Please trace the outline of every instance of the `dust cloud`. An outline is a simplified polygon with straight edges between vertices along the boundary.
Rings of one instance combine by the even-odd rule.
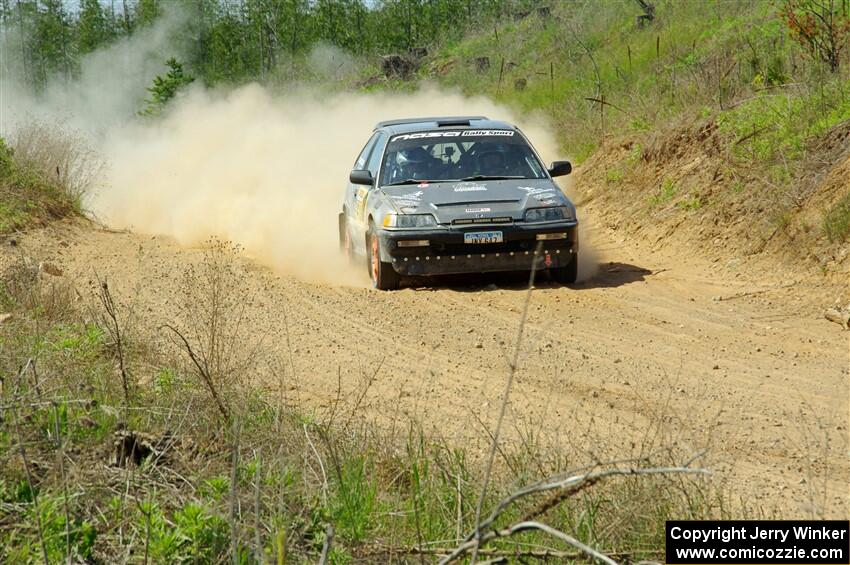
[[[155,123],[135,123],[112,131],[103,146],[109,174],[105,188],[92,203],[97,214],[113,227],[170,235],[185,245],[196,245],[212,235],[240,243],[251,253],[277,269],[311,281],[353,284],[365,283],[365,268],[350,267],[338,252],[337,214],[341,209],[343,191],[350,168],[376,122],[393,117],[423,115],[482,114],[516,120],[508,111],[483,98],[468,98],[427,88],[417,93],[401,95],[363,94],[340,94],[323,99],[320,92],[305,90],[276,97],[256,84],[223,94],[196,89],[181,99],[164,119]],[[542,153],[550,159],[555,143],[550,133],[531,124],[527,131]]]
[[[485,97],[468,97],[426,86],[414,93],[396,94],[338,92],[329,94],[316,87],[289,85],[281,92],[253,84],[230,90],[208,90],[196,83],[172,102],[167,112],[155,119],[137,117],[135,113],[145,96],[145,88],[162,69],[170,39],[183,16],[176,12],[151,29],[84,58],[78,81],[52,81],[39,97],[28,95],[8,60],[0,68],[0,134],[7,134],[26,117],[65,125],[85,134],[106,165],[98,190],[86,202],[94,216],[111,227],[171,236],[185,246],[200,245],[213,236],[241,244],[249,254],[277,270],[313,282],[366,285],[366,266],[352,265],[338,252],[337,215],[341,208],[347,174],[376,122],[392,118],[431,115],[481,114],[518,123],[547,162],[558,158],[556,141],[542,120],[523,119]],[[354,62],[321,45],[310,57],[333,74],[347,70]],[[585,238],[582,255],[590,256]],[[588,272],[583,260],[580,272]]]

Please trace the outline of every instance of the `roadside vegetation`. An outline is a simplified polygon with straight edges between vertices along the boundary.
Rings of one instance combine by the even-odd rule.
[[[81,214],[84,194],[93,180],[96,159],[85,151],[77,140],[71,134],[54,132],[44,123],[30,123],[16,132],[13,147],[0,136],[0,235],[8,235],[20,229],[44,224],[48,221]]]
[[[326,89],[411,90],[430,81],[474,95],[484,95],[524,113],[542,116],[554,129],[564,152],[578,163],[590,162],[579,188],[605,181],[604,199],[616,210],[624,187],[640,192],[639,201],[652,202],[654,193],[683,166],[673,158],[624,160],[615,148],[624,144],[643,147],[649,153],[707,126],[713,134],[693,140],[692,157],[714,156],[696,170],[718,169],[709,184],[704,178],[675,180],[684,203],[673,203],[686,219],[679,232],[701,231],[693,219],[708,213],[721,222],[731,208],[752,227],[744,236],[758,243],[745,253],[799,249],[822,263],[838,256],[846,235],[825,226],[845,223],[841,201],[849,191],[838,183],[821,184],[831,168],[846,159],[846,140],[833,138],[850,121],[850,9],[845,1],[781,0],[694,2],[659,0],[645,7],[634,1],[543,3],[530,1],[394,0],[366,3],[359,0],[304,2],[199,0],[184,8],[159,0],[138,0],[115,4],[85,0],[75,12],[59,0],[12,0],[0,4],[0,22],[13,56],[6,64],[36,92],[47,88],[52,79],[70,80],[81,71],[87,54],[129,38],[145,35],[160,21],[172,51],[159,54],[168,66],[136,107],[146,115],[158,114],[177,89],[194,79],[205,86],[234,86],[253,81],[284,90],[294,82],[320,83]],[[640,211],[654,220],[679,225],[664,207],[649,206]],[[672,169],[659,175],[643,174],[660,166]]]
[[[602,198],[614,224],[633,219],[636,226],[652,223],[669,236],[675,230],[679,241],[709,242],[728,233],[728,226],[742,223],[733,239],[753,242],[740,251],[746,255],[766,251],[819,262],[822,269],[848,257],[841,250],[846,238],[848,184],[834,180],[849,154],[845,133],[850,123],[850,13],[845,2],[775,1],[751,2],[654,2],[652,14],[644,13],[638,3],[555,4],[473,30],[460,39],[446,41],[419,71],[419,77],[455,87],[469,94],[484,94],[523,112],[542,114],[556,128],[564,152],[587,166],[580,170],[577,197],[584,199],[583,190],[593,188],[593,198]]]
[[[726,517],[731,507],[722,483],[701,472],[702,455],[677,448],[661,416],[629,454],[612,454],[610,461],[563,449],[554,454],[536,442],[501,442],[494,466],[485,464],[480,454],[426,433],[418,421],[399,419],[392,435],[360,414],[375,374],[367,373],[353,392],[340,392],[327,408],[310,410],[300,403],[293,359],[277,359],[261,341],[245,344],[243,276],[236,263],[240,250],[224,242],[210,240],[203,261],[185,267],[172,319],[147,320],[132,297],[120,296],[96,272],[84,288],[49,265],[14,248],[2,255],[0,271],[0,452],[0,561],[14,563],[53,563],[62,561],[159,563],[194,562],[284,563],[431,562],[453,553],[461,560],[469,557],[478,523],[482,538],[479,560],[499,557],[588,559],[594,550],[625,560],[661,559],[666,518]],[[78,213],[82,195],[77,179],[47,183],[35,172],[3,177],[7,193],[2,202],[38,202],[38,212],[16,218],[15,229],[29,229],[44,221]],[[523,526],[513,533],[511,525],[544,523],[588,548]],[[3,146],[3,171],[23,171],[17,152]],[[277,381],[273,390],[259,384]]]
[[[94,280],[89,288],[73,288],[64,277],[51,275],[27,257],[7,263],[3,278],[0,370],[3,375],[0,444],[5,455],[0,472],[0,557],[5,562],[60,562],[68,557],[95,562],[225,562],[235,555],[240,563],[432,562],[456,549],[474,529],[483,476],[490,472],[475,453],[425,433],[417,421],[399,420],[395,434],[364,420],[358,409],[369,396],[369,374],[352,394],[341,394],[325,409],[311,411],[299,405],[289,362],[271,359],[258,345],[233,341],[244,334],[238,310],[244,293],[233,262],[238,251],[221,242],[211,242],[204,260],[182,272],[186,285],[173,319],[142,323],[132,301],[113,294],[106,280]],[[720,517],[731,511],[719,483],[687,467],[699,456],[662,443],[665,424],[660,420],[633,452],[614,462],[599,461],[564,450],[556,456],[533,444],[502,443],[483,504],[482,520],[497,508],[498,501],[523,487],[537,485],[537,490],[507,505],[482,532],[495,532],[522,521],[541,521],[619,560],[661,559],[664,519]],[[574,546],[538,532],[511,536],[504,532],[485,542],[478,559],[506,556],[586,559]],[[273,393],[257,384],[257,374],[282,381]],[[639,470],[673,466],[684,469],[641,477]],[[554,476],[555,485],[537,482]]]
[[[555,453],[534,442],[502,443],[491,467],[478,452],[429,435],[417,421],[399,421],[392,436],[363,418],[359,409],[369,394],[370,373],[352,394],[339,394],[326,408],[309,410],[299,402],[295,362],[270,355],[262,342],[244,344],[240,302],[245,295],[229,244],[212,241],[203,263],[186,266],[173,319],[144,320],[132,296],[120,296],[94,273],[89,287],[79,288],[49,266],[16,250],[2,254],[0,291],[0,562],[57,562],[69,558],[94,562],[316,562],[431,562],[467,545],[481,523],[479,557],[586,559],[591,554],[571,542],[539,532],[510,532],[510,525],[540,521],[620,561],[661,560],[664,520],[740,517],[749,511],[730,500],[721,482],[690,470],[704,462],[669,439],[669,415],[660,416],[631,452],[601,458],[565,449]],[[611,209],[670,223],[711,213],[724,220],[738,213],[744,233],[804,235],[835,250],[850,237],[850,191],[844,178],[821,184],[847,156],[850,85],[846,49],[824,54],[806,17],[808,2],[657,2],[651,15],[626,2],[377,2],[370,8],[355,0],[296,2],[200,0],[185,22],[188,42],[153,84],[139,111],[152,120],[189,81],[225,86],[257,80],[273,85],[324,76],[309,61],[314,46],[329,44],[356,58],[357,65],[347,89],[412,89],[425,80],[488,97],[552,122],[565,151],[589,168],[579,188],[594,187]],[[97,0],[82,0],[73,15],[61,0],[0,2],[4,40],[20,47],[22,76],[36,92],[57,76],[72,79],[86,54],[138,33],[168,15],[166,2],[139,0],[118,11]],[[0,236],[8,247],[13,233],[81,214],[98,162],[77,143],[47,125],[35,124],[0,142]],[[537,486],[505,506],[491,523],[486,516],[529,484]],[[677,472],[636,476],[634,470],[671,468]],[[835,3],[839,23],[848,20],[846,3]],[[846,44],[847,28],[826,31]]]

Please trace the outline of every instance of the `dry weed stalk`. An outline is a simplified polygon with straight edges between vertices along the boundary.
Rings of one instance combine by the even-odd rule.
[[[17,411],[17,407],[14,404],[11,408],[14,428],[18,441],[19,453],[21,457],[24,468],[27,485],[33,501],[36,511],[34,512],[35,516],[40,546],[45,565],[49,565],[48,555],[41,516],[41,512],[38,509],[38,495],[35,489],[32,473],[26,451],[25,443],[25,439],[21,430]],[[14,398],[18,397],[20,382],[28,368],[32,366],[33,360],[30,358],[19,373],[15,383]]]
[[[182,302],[179,313],[181,323],[167,323],[161,326],[177,338],[176,344],[187,355],[196,374],[214,402],[220,415],[225,422],[231,422],[233,415],[232,399],[236,399],[259,362],[263,340],[262,336],[251,343],[245,343],[245,336],[248,332],[246,316],[251,297],[235,264],[240,247],[211,238],[200,265],[187,267],[183,275]]]
[[[501,401],[495,430],[492,436],[492,440],[485,471],[483,484],[476,508],[475,529],[477,535],[480,530],[480,522],[481,514],[489,484],[496,452],[499,448],[499,442],[501,430],[517,366],[522,339],[527,317],[537,269],[537,259],[542,250],[542,241],[536,246],[529,276],[529,281],[518,328],[513,355],[509,367],[509,371]],[[471,560],[473,565],[476,560],[478,547],[476,544]]]
[[[57,456],[60,473],[61,485],[63,496],[63,506],[65,521],[66,563],[71,563],[70,517],[68,502],[67,480],[66,479],[64,463],[64,444],[60,424],[60,416],[57,402],[53,402],[54,422],[54,431],[56,439]]]
[[[231,554],[233,565],[239,565],[238,538],[238,498],[237,487],[241,428],[240,423],[237,418],[233,423],[232,433],[233,435],[233,440],[231,452],[231,464],[229,514],[230,536]]]
[[[79,202],[94,186],[104,167],[104,162],[91,148],[87,147],[83,136],[67,127],[34,120],[18,128],[12,141],[17,161],[38,171],[44,179],[58,186],[60,190],[74,201]]]
[[[106,279],[101,279],[96,275],[98,282],[98,297],[103,308],[106,314],[106,319],[104,324],[115,346],[115,352],[119,365],[119,370],[122,380],[122,386],[124,397],[124,405],[129,407],[130,403],[131,381],[126,367],[125,358],[125,346],[124,333],[119,323],[119,319],[118,310],[109,287]]]
[[[592,558],[613,565],[617,564],[611,558],[586,545],[565,533],[542,523],[532,520],[565,500],[600,481],[618,476],[634,476],[688,474],[708,474],[709,470],[687,466],[702,454],[699,454],[683,465],[675,467],[621,468],[617,467],[599,471],[593,471],[565,477],[552,477],[519,490],[500,501],[487,519],[476,526],[475,530],[449,554],[440,560],[440,564],[452,563],[470,550],[475,555],[479,546],[497,538],[509,537],[517,533],[530,530],[539,530],[565,542]],[[552,491],[558,492],[528,513],[521,521],[502,529],[493,529],[492,526],[505,509],[518,500],[527,496]]]
[[[319,565],[327,565],[330,555],[330,553],[334,536],[334,529],[332,525],[328,524],[326,528],[324,544],[322,550],[319,561]]]

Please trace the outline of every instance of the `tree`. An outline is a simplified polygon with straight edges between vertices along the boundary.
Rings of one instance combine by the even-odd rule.
[[[147,89],[152,96],[145,101],[146,107],[138,114],[146,116],[154,116],[161,113],[169,101],[173,99],[181,88],[193,82],[194,78],[184,72],[183,65],[174,58],[171,58],[166,61],[169,70],[165,76],[160,75],[155,78],[151,87]]]
[[[112,35],[112,29],[109,20],[104,12],[99,0],[82,0],[80,6],[80,12],[77,27],[77,47],[80,54],[90,53],[111,39]]]
[[[70,20],[61,0],[41,0],[42,9],[38,9],[35,14],[35,23],[32,37],[34,54],[39,72],[37,76],[37,83],[41,85],[47,82],[49,76],[57,72],[62,72],[66,78],[70,78],[72,62],[68,47],[70,35]]]
[[[848,1],[842,0],[786,0],[781,13],[789,28],[791,35],[809,54],[813,59],[820,60],[827,64],[832,73],[839,72],[841,53],[846,47],[850,38],[850,14],[848,10]]]
[[[147,26],[153,23],[162,13],[162,8],[159,0],[139,0],[135,10],[135,25],[139,27]]]

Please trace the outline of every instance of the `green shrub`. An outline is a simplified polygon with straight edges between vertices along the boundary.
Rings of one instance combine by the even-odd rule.
[[[649,202],[651,206],[657,206],[671,201],[675,196],[678,190],[677,186],[669,179],[665,179],[662,183],[657,193],[651,197]]]
[[[12,232],[54,219],[80,214],[82,210],[82,200],[93,179],[91,166],[77,139],[67,133],[55,131],[41,124],[31,124],[17,131],[14,150],[8,146],[4,139],[0,137],[0,235]]]
[[[373,478],[369,476],[369,464],[366,458],[356,456],[345,462],[341,469],[335,499],[332,504],[331,511],[332,519],[343,536],[352,541],[358,541],[363,539],[371,528],[377,506],[377,486]]]
[[[831,242],[844,242],[850,234],[850,192],[849,192],[831,207],[824,217],[823,224],[825,233]]]

